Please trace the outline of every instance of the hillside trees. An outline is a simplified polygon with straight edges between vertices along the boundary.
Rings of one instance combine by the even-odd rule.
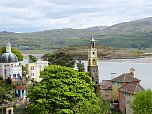
[[[69,55],[64,52],[58,52],[54,54],[51,54],[49,53],[42,56],[43,61],[44,60],[49,61],[49,64],[52,65],[59,65],[63,66],[70,67],[74,68],[75,62],[75,61],[72,56]]]
[[[47,67],[41,72],[40,78],[41,76],[42,80],[42,81],[29,88],[29,92],[28,96],[31,100],[32,102],[29,107],[30,110],[32,114],[77,114],[75,113],[82,114],[100,114],[100,100],[94,92],[94,84],[92,80],[88,74],[84,72],[79,72],[69,67],[54,65],[52,65]]]
[[[78,62],[76,64],[79,72],[85,72],[84,63],[83,64],[81,60],[78,60]]]
[[[14,48],[11,48],[12,53],[13,53],[17,56],[19,61],[22,61],[23,60],[23,56],[20,51]],[[0,50],[0,55],[1,55],[6,52],[6,47],[1,47]]]
[[[152,112],[152,90],[145,90],[147,91],[142,91],[136,94],[134,99],[132,103],[131,104],[132,110],[133,108],[133,113],[136,114],[151,114]]]

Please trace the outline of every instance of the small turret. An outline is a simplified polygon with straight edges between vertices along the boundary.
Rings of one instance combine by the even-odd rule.
[[[132,67],[130,70],[130,72],[133,76],[135,79],[135,69]]]

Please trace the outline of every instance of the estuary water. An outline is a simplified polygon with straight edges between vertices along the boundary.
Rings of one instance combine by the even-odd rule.
[[[140,58],[136,59],[119,59],[103,60],[99,60],[99,65],[98,63],[99,69],[99,78],[100,82],[103,80],[110,80],[115,77],[119,76],[124,73],[129,73],[131,68],[133,67],[136,71],[136,78],[140,79],[141,80],[140,84],[146,89],[148,88],[152,89],[152,58]],[[24,65],[28,63],[28,58],[29,57],[25,56],[23,61],[21,63]],[[85,67],[86,71],[87,69],[88,61],[81,61],[84,63]],[[75,68],[76,70],[76,67]]]
[[[140,84],[146,89],[152,89],[152,58],[141,58],[137,59],[122,59],[106,60],[99,60],[99,65],[98,63],[99,69],[99,78],[100,82],[103,80],[110,80],[114,78],[115,77],[119,76],[124,73],[129,73],[131,68],[133,67],[134,68],[136,72],[135,71],[136,78],[140,79],[141,80]],[[85,65],[85,69],[87,69],[88,61],[82,61],[84,64]]]

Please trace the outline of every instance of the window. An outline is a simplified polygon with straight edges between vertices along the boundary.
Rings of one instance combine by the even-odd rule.
[[[20,74],[18,72],[17,77],[18,78],[20,78]]]
[[[89,66],[90,64],[90,58],[89,60]]]
[[[107,90],[105,90],[105,94],[108,95],[109,93],[109,91]]]
[[[13,78],[16,78],[16,74],[13,74]]]
[[[94,78],[92,76],[92,81],[94,81]]]
[[[92,43],[92,48],[96,47],[95,46],[95,43],[93,41]]]
[[[92,61],[93,66],[94,65],[96,65],[96,60],[94,58]]]
[[[8,112],[8,114],[12,114],[11,108]]]
[[[31,66],[31,70],[34,70],[34,66]]]
[[[122,103],[125,104],[125,100],[123,99],[122,98]]]
[[[92,52],[93,56],[95,53],[96,52]]]
[[[115,82],[112,82],[112,85],[115,85]]]
[[[32,78],[34,75],[34,73],[31,73]]]

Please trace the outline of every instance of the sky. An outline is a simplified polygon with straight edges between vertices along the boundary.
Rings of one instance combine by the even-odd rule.
[[[56,29],[69,28],[73,28],[78,29],[96,26],[110,26],[119,23],[124,22],[128,22],[134,20],[150,17],[152,16],[152,1],[150,0],[0,0],[0,31],[21,32],[31,32],[47,30]]]

